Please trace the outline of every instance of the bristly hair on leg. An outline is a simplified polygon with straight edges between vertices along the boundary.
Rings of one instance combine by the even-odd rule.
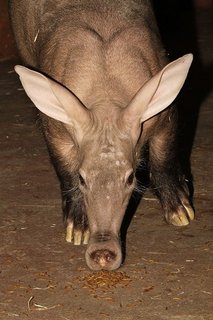
[[[141,183],[142,182],[137,179],[136,182],[134,189],[134,191],[132,192],[136,193],[140,194],[140,195],[144,193],[146,190],[147,189],[146,186]]]

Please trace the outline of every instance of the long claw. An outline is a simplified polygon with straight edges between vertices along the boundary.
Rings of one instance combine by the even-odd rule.
[[[74,227],[74,223],[70,221],[69,221],[66,228],[66,241],[70,243],[74,242],[72,243],[75,245],[81,245],[81,243],[86,244],[88,244],[89,239],[90,235],[90,234],[89,230],[84,231],[77,229],[77,231]]]
[[[69,223],[66,228],[66,241],[70,243],[71,243],[73,239],[73,223]]]
[[[81,245],[82,235],[82,231],[79,230],[77,231],[74,230],[74,245]]]
[[[190,219],[191,220],[195,219],[194,218],[194,212],[193,208],[189,205],[183,204],[183,205],[187,212],[188,216]]]
[[[190,220],[193,220],[194,218],[194,211],[192,207],[188,204],[186,204],[182,203],[183,207],[178,209],[177,212],[174,212],[167,217],[167,221],[171,223],[176,226],[185,226],[189,224]],[[183,208],[184,206],[184,210]]]
[[[90,236],[90,234],[89,230],[88,230],[84,232],[83,237],[83,244],[86,245],[88,244]]]
[[[173,225],[178,226],[185,226],[189,224],[189,221],[184,211],[180,211],[177,213],[175,213],[171,216],[170,221]]]

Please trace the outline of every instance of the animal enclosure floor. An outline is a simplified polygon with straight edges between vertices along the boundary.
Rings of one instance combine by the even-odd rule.
[[[213,91],[208,90],[202,100],[191,157],[191,164],[194,180],[194,204],[197,218],[187,227],[179,228],[167,225],[163,219],[161,207],[155,197],[149,193],[145,194],[133,218],[127,234],[125,263],[118,271],[110,273],[93,273],[86,266],[84,256],[86,246],[74,246],[65,242],[62,220],[59,184],[49,160],[46,147],[32,111],[31,104],[22,89],[17,76],[13,71],[14,60],[0,63],[0,192],[0,320],[17,319],[50,320],[112,320],[132,320],[136,319],[151,320],[213,320],[213,266],[212,253],[213,245],[212,228],[213,186],[212,182],[213,162],[213,129],[212,125],[213,113]],[[202,75],[197,73],[197,81],[187,92],[195,101],[206,84],[212,82],[212,71],[209,72],[213,58],[212,29],[212,14],[204,11],[197,14],[197,38],[203,70]]]

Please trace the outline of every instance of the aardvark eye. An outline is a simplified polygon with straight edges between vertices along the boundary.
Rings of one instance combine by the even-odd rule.
[[[79,176],[79,181],[81,186],[86,187],[86,184],[84,179],[80,173]]]
[[[128,177],[126,181],[127,185],[130,186],[131,186],[134,180],[134,173],[132,172]]]

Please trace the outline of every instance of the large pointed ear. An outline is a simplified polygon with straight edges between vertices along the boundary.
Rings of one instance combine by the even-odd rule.
[[[124,116],[126,121],[132,123],[139,121],[141,123],[152,117],[162,111],[170,105],[174,100],[178,94],[182,87],[187,76],[193,58],[192,54],[188,54],[170,63],[166,66],[163,69],[147,82],[145,84],[136,94],[133,98],[129,105],[125,108],[124,112]]]
[[[27,94],[32,101],[39,110],[43,113],[54,119],[70,125],[77,126],[81,123],[85,125],[89,120],[89,112],[74,94],[64,87],[55,81],[48,78],[42,74],[34,71],[25,67],[17,65],[14,70],[19,74],[21,82]]]

